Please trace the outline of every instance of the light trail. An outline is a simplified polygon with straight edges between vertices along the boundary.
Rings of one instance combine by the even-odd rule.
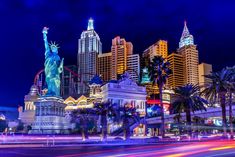
[[[64,145],[61,146],[57,145],[54,147],[34,147],[29,145],[28,149],[31,151],[40,150],[40,152],[48,151],[43,154],[55,152],[59,153],[55,156],[62,157],[80,157],[78,156],[87,157],[85,156],[92,157],[96,157],[100,156],[105,157],[118,157],[122,156],[129,157],[185,157],[202,157],[206,156],[207,157],[212,156],[210,157],[217,156],[230,156],[228,155],[234,156],[235,148],[235,141],[231,140],[211,140],[212,141],[189,142],[191,141],[185,142],[180,142],[174,143],[174,142],[166,144],[161,143],[151,144],[138,143],[129,145],[125,145],[125,142],[121,142],[113,144],[90,144]],[[8,149],[8,152],[16,155],[22,153],[23,155],[22,149],[25,150],[28,148],[22,147],[21,148],[19,143],[18,147],[13,148],[1,148],[4,149]],[[58,137],[59,141],[64,140],[71,141],[72,136],[68,138],[66,137]],[[15,151],[19,149],[21,151]]]

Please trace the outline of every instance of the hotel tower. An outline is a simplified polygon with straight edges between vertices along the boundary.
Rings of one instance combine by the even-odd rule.
[[[118,36],[113,39],[112,40],[112,45],[111,49],[112,55],[112,68],[111,66],[112,72],[112,78],[113,80],[117,80],[118,78],[118,76],[122,75],[127,69],[127,56],[132,55],[133,53],[133,46],[131,42],[125,42],[127,41],[123,38],[121,38]]]
[[[94,28],[93,23],[93,19],[90,18],[88,22],[87,30],[83,31],[79,40],[78,41],[78,54],[77,59],[78,69],[78,73],[81,79],[79,84],[78,85],[78,94],[87,94],[89,89],[87,84],[96,73],[97,65],[97,56],[102,53],[102,44],[98,35],[95,31]]]
[[[178,53],[182,55],[183,59],[184,75],[184,84],[198,84],[199,82],[198,65],[199,63],[197,46],[194,44],[194,40],[193,36],[189,33],[186,22],[184,24],[184,28],[180,40],[179,44]]]

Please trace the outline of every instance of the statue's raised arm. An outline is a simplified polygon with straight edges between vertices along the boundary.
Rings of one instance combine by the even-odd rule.
[[[43,33],[43,37],[45,48],[45,58],[47,58],[50,52],[50,49],[49,44],[47,39],[47,35],[49,28],[45,27],[44,26],[42,33]]]

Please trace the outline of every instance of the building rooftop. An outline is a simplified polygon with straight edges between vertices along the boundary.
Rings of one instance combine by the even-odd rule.
[[[91,79],[92,80],[88,83],[91,84],[89,85],[96,84],[102,85],[103,83],[103,82],[100,76],[96,75]]]

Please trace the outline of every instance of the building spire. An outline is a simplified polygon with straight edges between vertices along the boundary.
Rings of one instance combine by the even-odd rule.
[[[182,34],[180,40],[179,44],[179,48],[180,48],[186,45],[193,45],[194,44],[194,40],[192,35],[190,33],[188,29],[186,19],[184,22],[184,26]]]
[[[190,35],[187,25],[187,21],[185,19],[184,23],[184,27],[181,38],[184,38],[189,36]]]
[[[94,29],[93,22],[94,22],[92,18],[90,18],[88,22],[87,30],[93,30]]]

